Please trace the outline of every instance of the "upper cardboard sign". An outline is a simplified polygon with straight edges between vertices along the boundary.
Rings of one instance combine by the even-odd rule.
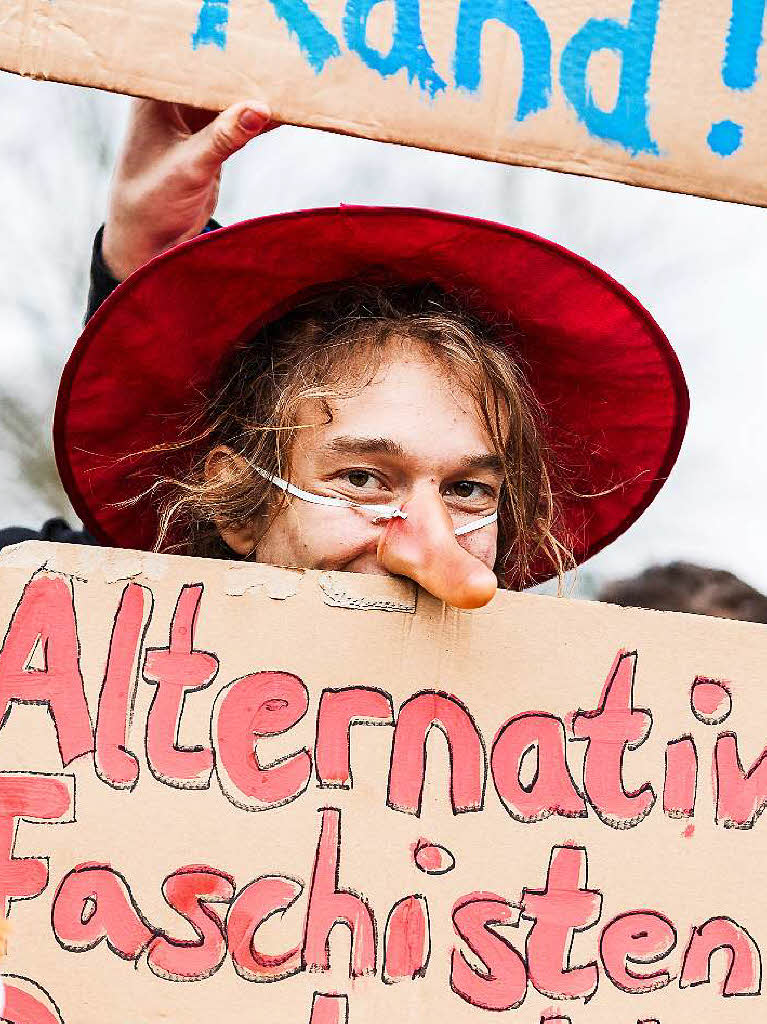
[[[382,1021],[479,1024],[506,1010],[510,1019],[602,1024],[681,1020],[739,1024],[761,1019],[762,950],[767,949],[767,822],[759,817],[767,803],[764,627],[502,593],[483,611],[461,614],[392,580],[35,543],[5,553],[0,571],[0,896],[13,927],[6,970],[6,1020],[14,1024],[155,1024],[165,1021],[378,1024]]]
[[[765,0],[708,0],[694,4],[669,0],[419,0],[127,0],[4,0],[0,22],[0,67],[26,74],[217,108],[257,94],[268,98],[277,120],[509,162],[528,164],[767,206],[767,82],[759,75]]]

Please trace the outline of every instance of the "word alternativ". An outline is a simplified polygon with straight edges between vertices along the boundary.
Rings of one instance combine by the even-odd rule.
[[[394,810],[419,816],[425,775],[427,734],[435,726],[444,734],[450,753],[450,797],[454,814],[481,811],[485,803],[488,767],[496,794],[511,818],[530,825],[550,816],[588,817],[589,806],[605,825],[618,829],[636,828],[654,809],[658,796],[649,781],[629,793],[623,779],[624,760],[651,734],[652,712],[633,706],[637,652],[618,652],[596,708],[576,711],[569,726],[572,739],[586,743],[582,787],[575,785],[567,758],[567,728],[562,718],[541,711],[518,714],[501,723],[489,750],[468,707],[454,695],[427,689],[409,696],[395,716],[392,696],[379,688],[359,686],[323,690],[318,703],[314,751],[304,747],[273,765],[260,764],[258,739],[286,733],[306,716],[310,696],[303,681],[291,673],[272,671],[252,673],[220,687],[212,707],[210,745],[183,748],[176,743],[186,698],[210,686],[219,670],[216,654],[195,649],[194,634],[204,586],[195,583],[181,590],[170,627],[169,646],[145,651],[142,677],[156,689],[146,721],[146,753],[149,770],[160,784],[185,789],[207,789],[215,772],[224,796],[241,809],[265,811],[295,801],[307,790],[313,771],[319,788],[352,788],[349,741],[354,724],[393,727],[387,803]],[[13,616],[0,655],[0,728],[15,702],[46,705],[54,722],[63,766],[92,751],[98,778],[115,789],[133,789],[139,778],[139,761],[128,748],[128,730],[136,682],[135,669],[153,599],[148,588],[129,582],[123,593],[115,617],[94,732],[85,695],[72,590],[66,579],[39,574],[28,583]],[[767,749],[747,771],[741,764],[736,734],[722,731],[715,740],[712,766],[717,822],[725,828],[751,828],[767,804]],[[698,783],[698,752],[692,736],[680,736],[667,742],[662,808],[670,818],[693,817]],[[718,726],[730,715],[732,703],[726,684],[698,677],[691,686],[691,712],[697,720]],[[522,783],[523,762],[533,752],[537,761],[534,783]],[[45,669],[29,668],[34,650],[44,651]]]

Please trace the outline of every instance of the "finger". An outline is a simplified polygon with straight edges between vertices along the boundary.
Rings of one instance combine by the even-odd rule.
[[[137,98],[132,101],[130,120],[144,133],[150,130],[154,133],[159,131],[163,136],[175,137],[180,134],[188,134],[190,130],[185,123],[180,112],[180,106],[174,102],[145,98]]]
[[[187,134],[193,134],[203,129],[213,122],[219,114],[219,111],[204,109],[182,104],[174,104],[176,111],[176,115],[180,125]]]
[[[212,174],[216,172],[229,157],[238,151],[249,141],[262,132],[269,122],[270,111],[262,101],[251,100],[235,104],[223,112],[210,124],[189,139],[187,145],[197,150],[193,158],[198,168]]]
[[[125,187],[126,182],[132,181],[144,172],[149,161],[158,159],[183,136],[174,114],[175,104],[146,98],[134,98],[131,103],[125,133],[119,149],[112,177],[113,193]]]

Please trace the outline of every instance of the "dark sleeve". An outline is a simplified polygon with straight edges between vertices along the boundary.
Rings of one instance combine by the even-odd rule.
[[[104,226],[97,231],[93,244],[90,273],[90,283],[85,321],[86,323],[104,301],[120,283],[113,275],[103,258],[102,243]],[[211,218],[202,233],[206,233],[219,228],[220,224]]]
[[[62,518],[54,518],[44,523],[42,529],[38,531],[22,527],[11,527],[0,530],[0,549],[29,540],[39,540],[62,543],[94,545],[98,542],[84,530],[72,530]]]
[[[117,286],[119,282],[114,277],[104,261],[102,251],[103,225],[96,234],[93,245],[90,272],[90,283],[85,321],[87,322],[102,303]]]

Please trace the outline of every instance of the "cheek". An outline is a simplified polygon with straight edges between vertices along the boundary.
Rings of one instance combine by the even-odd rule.
[[[462,547],[492,570],[496,562],[497,558],[498,531],[496,525],[492,525],[457,539]]]
[[[257,550],[258,561],[309,568],[327,569],[342,568],[376,543],[369,524],[346,511],[297,502],[281,511]]]

